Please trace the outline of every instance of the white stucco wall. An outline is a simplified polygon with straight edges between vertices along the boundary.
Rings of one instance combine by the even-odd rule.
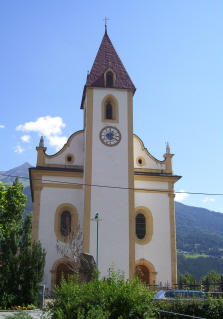
[[[135,192],[135,207],[142,206],[147,207],[151,211],[153,219],[153,235],[151,240],[148,244],[144,245],[140,245],[136,244],[136,260],[143,258],[152,263],[157,273],[157,277],[156,278],[157,282],[162,282],[163,284],[167,282],[171,282],[171,257],[170,234],[170,226],[169,203],[169,198],[167,194],[153,193],[145,193]]]
[[[78,214],[80,226],[83,227],[83,190],[81,189],[54,188],[47,187],[43,187],[41,194],[40,212],[39,221],[39,232],[42,245],[46,250],[46,259],[45,274],[43,282],[47,288],[51,289],[51,275],[50,271],[55,261],[62,257],[56,252],[56,247],[57,239],[54,230],[55,215],[57,207],[62,204],[67,203],[71,204],[76,207]],[[44,180],[57,180],[64,181],[65,179],[71,181],[77,181],[82,184],[82,179],[71,178],[69,179],[60,177],[44,176]]]
[[[145,181],[135,180],[134,182],[134,186],[135,188],[152,189],[157,189],[161,190],[162,189],[167,190],[168,188],[168,183],[166,182],[147,181]]]

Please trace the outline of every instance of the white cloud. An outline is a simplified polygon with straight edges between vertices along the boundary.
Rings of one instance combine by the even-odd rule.
[[[22,153],[26,150],[22,149],[20,145],[18,145],[15,147],[15,151],[14,152],[21,154]]]
[[[183,190],[180,190],[180,193],[176,193],[175,198],[175,200],[179,202],[184,200],[190,195]]]
[[[45,116],[47,117],[42,117],[38,118],[35,122],[28,122],[23,125],[21,125],[17,126],[16,130],[19,130],[25,132],[38,132],[39,134],[47,137],[53,135],[59,135],[62,133],[61,129],[66,126],[61,117],[55,117]]]
[[[208,202],[209,201],[214,202],[216,200],[211,198],[205,197],[207,198],[201,200],[204,202]]]
[[[68,140],[65,136],[61,136],[62,134],[62,130],[66,125],[61,117],[56,117],[44,116],[46,117],[42,117],[38,118],[34,123],[33,121],[22,124],[16,127],[16,130],[26,132],[35,132],[39,134],[40,136],[44,136],[48,141],[50,146],[54,147],[58,152]],[[22,137],[24,142],[29,142],[28,136],[30,135],[25,135]]]
[[[4,125],[0,125],[0,128],[5,128],[5,126]]]
[[[30,142],[31,136],[29,135],[23,135],[21,138],[22,141],[25,142]]]
[[[50,145],[54,147],[55,147],[56,151],[59,151],[64,145],[67,141],[67,138],[66,137],[54,136],[51,136],[47,137],[47,139],[48,140]]]

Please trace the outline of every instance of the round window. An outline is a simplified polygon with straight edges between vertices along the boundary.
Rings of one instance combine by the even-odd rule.
[[[71,164],[74,162],[74,158],[73,154],[67,154],[65,158],[66,163]]]
[[[145,165],[145,161],[144,157],[140,156],[138,158],[137,156],[136,163],[140,166],[141,166]]]

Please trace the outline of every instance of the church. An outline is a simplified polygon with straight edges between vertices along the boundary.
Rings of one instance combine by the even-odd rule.
[[[164,160],[158,160],[150,154],[139,137],[133,134],[133,99],[136,89],[109,37],[106,26],[104,35],[91,70],[88,75],[84,86],[80,108],[83,112],[83,129],[72,134],[62,149],[54,155],[48,155],[42,138],[37,149],[37,166],[30,168],[30,182],[34,206],[33,213],[32,238],[36,241],[40,240],[46,251],[46,262],[43,283],[47,289],[52,290],[59,281],[61,271],[65,269],[62,256],[57,253],[56,246],[58,242],[62,245],[66,242],[67,219],[73,230],[81,229],[83,240],[83,252],[92,255],[97,262],[97,266],[103,278],[108,276],[108,269],[112,266],[125,272],[126,278],[132,278],[139,269],[142,280],[148,285],[159,284],[172,286],[177,282],[176,232],[174,197],[174,183],[178,181],[181,177],[173,174],[172,165],[172,155],[168,143],[164,156]]]

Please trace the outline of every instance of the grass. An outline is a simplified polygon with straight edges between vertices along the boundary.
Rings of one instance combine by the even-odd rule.
[[[211,256],[204,254],[181,254],[186,258],[194,258],[203,257],[206,258]]]

